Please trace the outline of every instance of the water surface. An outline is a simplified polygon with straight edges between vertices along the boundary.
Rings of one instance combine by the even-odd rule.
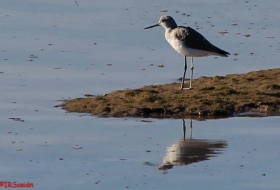
[[[162,14],[172,15],[179,25],[187,25],[195,28],[214,44],[234,54],[228,58],[218,58],[212,57],[195,59],[195,78],[203,75],[210,76],[249,72],[250,71],[278,67],[279,59],[278,19],[280,6],[273,1],[186,1],[117,1],[56,1],[52,0],[32,1],[1,0],[0,5],[1,40],[0,87],[0,156],[1,164],[0,181],[34,182],[34,189],[172,189],[279,189],[279,132],[279,117],[259,118],[234,118],[218,120],[193,121],[193,134],[190,140],[189,120],[185,120],[187,127],[186,141],[210,142],[222,145],[218,150],[212,147],[211,154],[197,162],[177,164],[166,170],[159,169],[168,155],[176,152],[171,147],[183,141],[183,120],[165,120],[147,119],[153,122],[142,122],[140,118],[101,118],[80,114],[71,114],[53,106],[60,104],[62,99],[80,97],[86,94],[101,94],[120,89],[141,87],[145,85],[170,83],[175,81],[182,75],[183,57],[175,52],[164,39],[164,32],[162,27],[147,31],[142,28],[156,23]],[[220,30],[227,30],[228,34],[220,35]],[[156,66],[163,64],[163,68]]]

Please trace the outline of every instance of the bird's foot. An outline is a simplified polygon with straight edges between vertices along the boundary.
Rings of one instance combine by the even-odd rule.
[[[180,86],[179,90],[193,90],[193,87],[185,88],[181,88]]]

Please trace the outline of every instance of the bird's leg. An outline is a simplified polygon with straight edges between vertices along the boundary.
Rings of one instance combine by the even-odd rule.
[[[193,75],[194,66],[193,61],[193,57],[191,57],[191,74],[190,81],[190,85],[188,89],[192,89],[192,85]]]
[[[184,90],[188,90],[193,89],[191,85],[192,84],[193,76],[194,65],[193,62],[193,56],[191,59],[191,72],[190,83],[190,87],[188,88],[183,88],[185,75],[187,68],[186,55],[185,58],[185,69],[182,81],[181,90],[184,89]]]
[[[183,135],[184,139],[185,141],[186,128],[185,124],[185,120],[183,119],[182,118],[183,122],[183,133],[184,137]]]
[[[181,86],[180,90],[185,89],[183,88],[184,86],[184,82],[185,76],[187,69],[187,60],[185,55],[184,69],[184,71],[182,79]]]
[[[190,120],[190,139],[192,139],[192,117]]]

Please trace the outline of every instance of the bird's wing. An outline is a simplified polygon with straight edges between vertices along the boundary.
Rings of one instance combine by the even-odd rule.
[[[176,32],[176,36],[179,40],[183,41],[186,46],[190,48],[213,52],[220,53],[220,49],[213,45],[203,36],[195,30],[190,27],[186,27],[180,26]]]

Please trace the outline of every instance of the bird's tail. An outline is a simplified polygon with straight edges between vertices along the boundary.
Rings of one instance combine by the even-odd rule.
[[[224,57],[228,57],[230,54],[230,53],[218,48],[217,49],[216,54],[217,52],[220,56]]]

